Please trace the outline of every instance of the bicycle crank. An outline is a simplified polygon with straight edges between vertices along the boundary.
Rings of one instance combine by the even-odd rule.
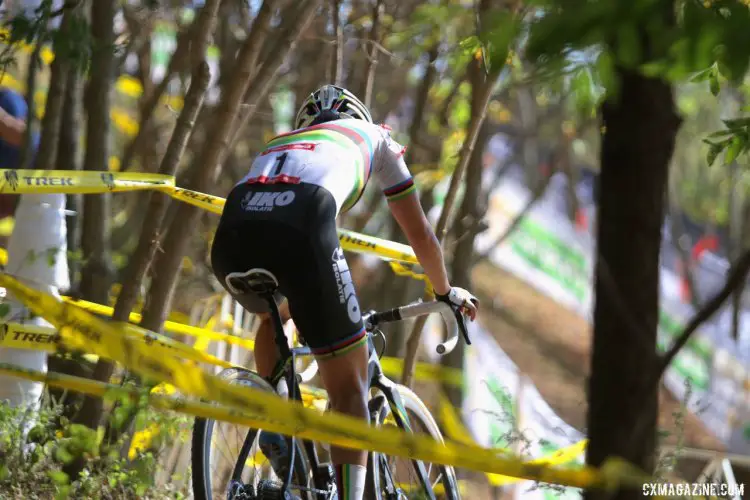
[[[257,490],[250,484],[244,485],[238,482],[233,481],[229,489],[227,500],[301,500],[298,496],[294,495],[288,491],[283,491],[281,483],[275,481],[263,479],[258,483]]]

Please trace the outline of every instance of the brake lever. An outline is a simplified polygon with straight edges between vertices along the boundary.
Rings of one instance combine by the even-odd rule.
[[[459,328],[464,338],[466,345],[471,345],[471,343],[466,326],[465,322],[465,318],[463,314],[460,309],[453,310],[456,317]]]

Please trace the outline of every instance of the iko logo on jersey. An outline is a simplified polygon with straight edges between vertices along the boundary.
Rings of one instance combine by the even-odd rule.
[[[246,193],[241,202],[241,206],[243,210],[247,211],[268,212],[272,211],[275,207],[281,207],[290,205],[295,200],[295,194],[293,191],[275,192],[250,192]]]
[[[339,247],[334,250],[332,257],[332,266],[337,283],[340,303],[346,305],[349,318],[353,323],[357,323],[361,318],[361,311],[357,300],[351,275],[342,249]]]

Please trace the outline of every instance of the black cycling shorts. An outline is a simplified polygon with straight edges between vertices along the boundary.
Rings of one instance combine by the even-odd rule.
[[[214,273],[226,289],[225,277],[232,272],[245,272],[253,268],[263,268],[274,274],[279,282],[277,303],[288,300],[291,315],[300,334],[316,356],[323,357],[343,354],[365,343],[367,338],[363,325],[359,303],[345,257],[339,243],[336,225],[336,205],[332,194],[321,186],[303,184],[238,185],[229,194],[216,233],[211,251],[211,261]],[[247,310],[254,313],[269,312],[269,307],[265,300],[252,293],[233,297]]]

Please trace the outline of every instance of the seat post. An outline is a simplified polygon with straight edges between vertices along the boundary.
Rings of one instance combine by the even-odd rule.
[[[273,293],[263,294],[263,298],[268,302],[275,333],[275,341],[282,360],[289,358],[292,356],[291,350],[289,348],[287,339],[284,331],[284,327],[278,306],[275,301]]]

